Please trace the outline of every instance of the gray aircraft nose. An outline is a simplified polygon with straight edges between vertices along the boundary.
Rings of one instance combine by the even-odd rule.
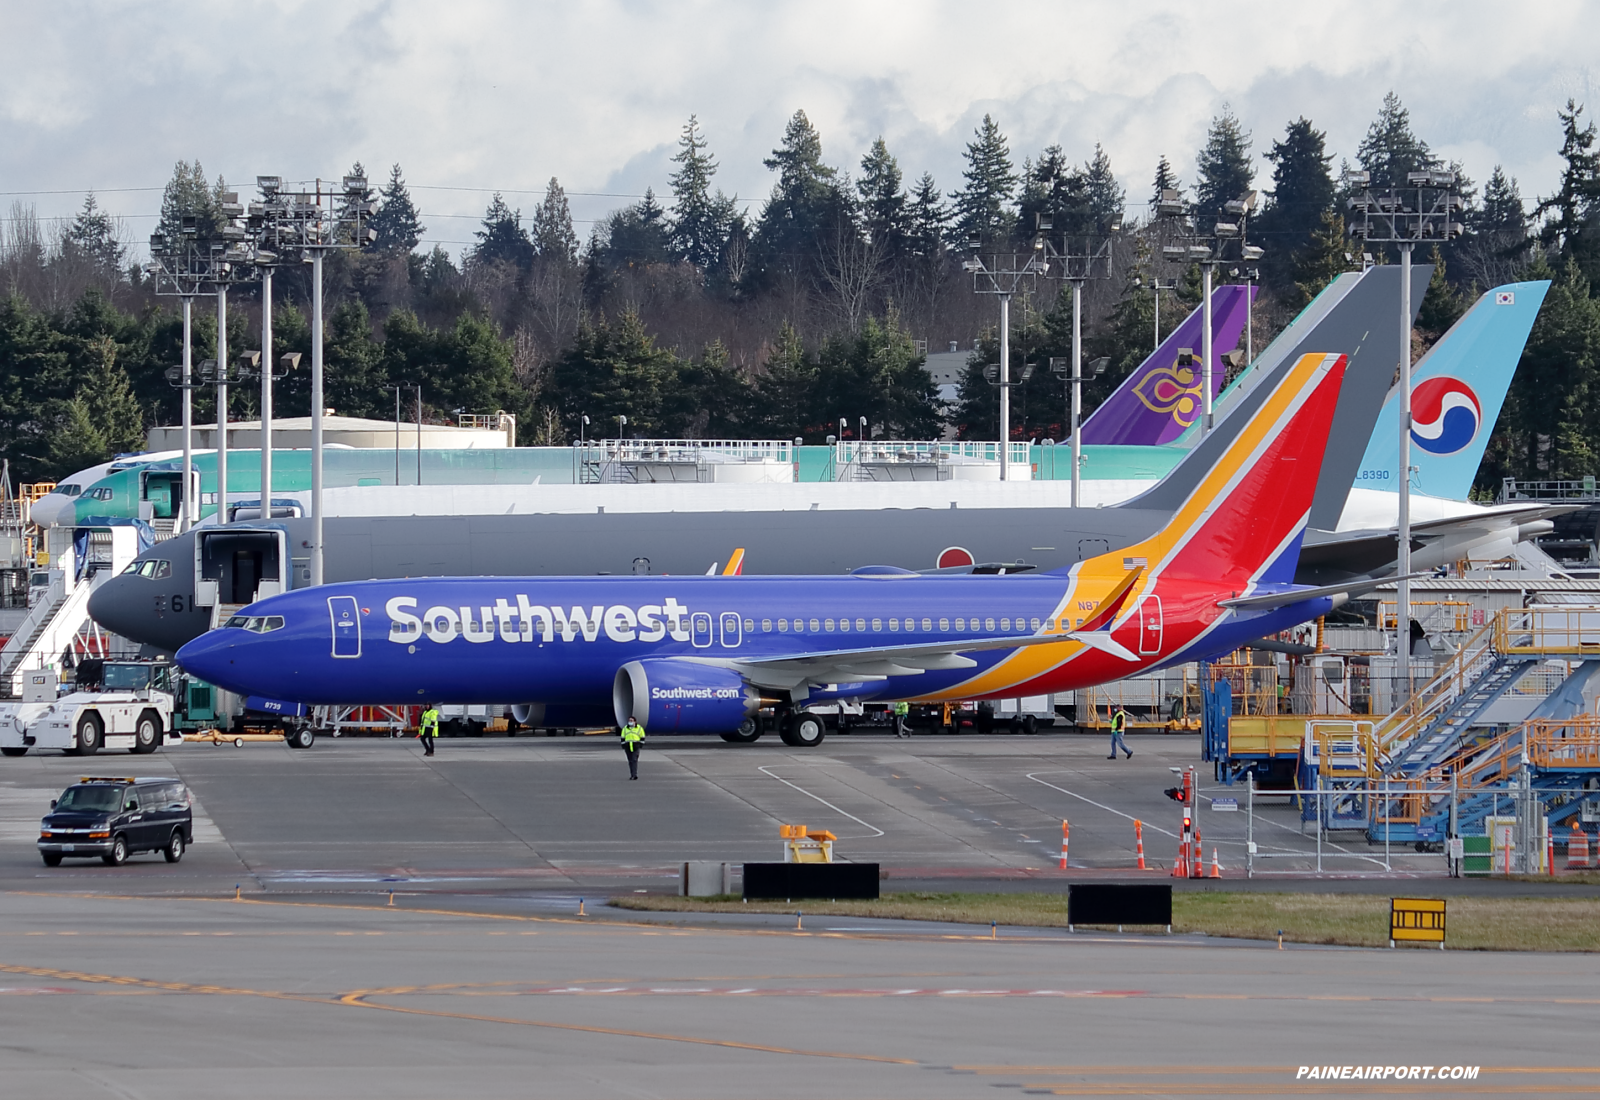
[[[103,628],[137,643],[171,653],[209,627],[209,615],[191,608],[193,584],[173,578],[158,580],[122,573],[105,581],[89,596],[88,613]]]

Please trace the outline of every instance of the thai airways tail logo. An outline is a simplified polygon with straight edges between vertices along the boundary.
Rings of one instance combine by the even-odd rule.
[[[1135,387],[1134,394],[1148,409],[1158,414],[1169,414],[1177,425],[1186,428],[1195,421],[1203,402],[1201,391],[1203,382],[1199,369],[1192,366],[1180,366],[1175,362],[1173,366],[1151,370]]]
[[[1414,387],[1412,399],[1413,422],[1411,437],[1415,444],[1430,453],[1441,455],[1453,454],[1467,447],[1475,437],[1482,419],[1481,405],[1474,391],[1462,381],[1449,377],[1434,377]]]

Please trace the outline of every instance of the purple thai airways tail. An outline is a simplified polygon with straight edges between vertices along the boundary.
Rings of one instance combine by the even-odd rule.
[[[1174,440],[1196,420],[1203,410],[1202,373],[1199,366],[1183,367],[1176,365],[1180,349],[1193,349],[1197,362],[1202,342],[1202,310],[1197,307],[1081,426],[1083,444],[1159,445]],[[1213,289],[1213,350],[1212,392],[1213,400],[1223,389],[1226,372],[1220,356],[1236,346],[1246,321],[1246,286],[1226,285]]]

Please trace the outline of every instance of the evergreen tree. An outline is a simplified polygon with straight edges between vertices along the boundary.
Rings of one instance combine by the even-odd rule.
[[[527,233],[521,226],[520,210],[511,210],[499,192],[495,192],[487,209],[480,229],[474,232],[478,243],[471,249],[470,261],[478,265],[505,264],[524,269],[530,266],[534,253],[534,247]]]
[[[95,196],[91,191],[86,197],[83,208],[68,229],[64,245],[68,251],[85,261],[101,275],[114,279],[120,278],[125,248],[118,238],[115,224],[109,216],[99,209]]]
[[[754,386],[752,428],[766,438],[809,438],[815,443],[826,435],[822,414],[813,414],[813,395],[817,382],[817,368],[807,357],[798,333],[786,319],[781,325],[773,347]]]
[[[1160,201],[1164,191],[1169,190],[1177,192],[1181,201],[1185,189],[1164,153],[1159,159],[1152,185],[1150,204],[1150,216],[1155,217],[1155,208]]]
[[[1017,240],[1019,247],[1029,247],[1036,234],[1059,241],[1061,237],[1095,233],[1097,226],[1086,172],[1068,164],[1062,148],[1057,144],[1044,149],[1037,164],[1026,162],[1022,174],[1022,190],[1018,199]],[[1047,230],[1039,228],[1046,222],[1052,227]]]
[[[1009,208],[1018,182],[1010,160],[1007,140],[992,117],[986,114],[965,151],[967,167],[962,173],[967,186],[951,194],[956,238],[962,247],[976,237],[984,247],[997,246],[1011,238],[1015,217]]]
[[[1440,164],[1427,145],[1412,132],[1409,114],[1395,93],[1391,90],[1385,97],[1379,112],[1358,147],[1357,158],[1363,169],[1370,173],[1370,186],[1374,188],[1404,187],[1409,173],[1439,168]]]
[[[545,395],[573,437],[577,437],[580,417],[587,414],[595,425],[615,425],[618,414],[628,416],[630,434],[658,437],[666,432],[662,400],[671,386],[678,367],[678,359],[670,350],[658,348],[635,311],[627,310],[614,325],[602,318],[582,320],[573,344],[552,365]]]
[[[652,189],[647,188],[645,197],[637,203],[613,213],[596,226],[590,258],[597,267],[614,270],[626,267],[668,263],[672,252],[671,228],[665,211],[656,200]]]
[[[538,258],[564,264],[576,263],[578,243],[566,195],[555,177],[551,177],[544,200],[536,206],[531,221],[530,237],[535,254]]]
[[[1307,304],[1337,276],[1351,268],[1351,262],[1347,257],[1348,243],[1345,238],[1345,225],[1343,217],[1328,208],[1322,212],[1318,230],[1312,234],[1309,244],[1295,255],[1292,270],[1293,285],[1298,296],[1285,295],[1294,307],[1300,308]]]
[[[176,162],[173,175],[164,188],[157,231],[174,241],[181,235],[186,216],[195,219],[194,226],[198,240],[216,239],[218,218],[216,193],[208,183],[202,167],[197,159],[193,164],[183,161]]]
[[[1486,185],[1481,207],[1467,211],[1465,221],[1470,235],[1457,246],[1459,255],[1473,281],[1485,288],[1511,281],[1530,260],[1531,243],[1527,212],[1516,180],[1506,176],[1501,166],[1496,165]]]
[[[397,163],[392,166],[390,179],[382,190],[382,202],[378,213],[370,219],[369,225],[377,234],[372,246],[375,250],[409,253],[417,247],[426,229],[404,183],[401,166]]]
[[[842,417],[854,424],[856,417],[865,415],[874,436],[904,439],[928,439],[936,437],[942,428],[937,389],[925,367],[925,356],[919,353],[909,333],[905,331],[893,311],[885,319],[865,318],[855,332],[832,336],[824,342],[817,355],[817,383],[809,417],[830,425]]]
[[[1109,156],[1097,141],[1094,156],[1086,163],[1083,174],[1088,200],[1089,212],[1095,226],[1102,230],[1123,214],[1126,203],[1126,191],[1119,186],[1112,169]]]
[[[756,228],[754,246],[756,270],[766,280],[780,273],[810,276],[824,247],[844,234],[855,234],[852,199],[839,185],[835,170],[823,162],[820,136],[803,111],[797,111],[787,124],[782,144],[762,163],[779,175]]]
[[[1557,195],[1539,202],[1534,215],[1544,220],[1538,238],[1557,259],[1575,261],[1588,279],[1600,279],[1600,154],[1594,149],[1596,133],[1594,123],[1582,124],[1583,107],[1569,99],[1565,109],[1557,113],[1563,125],[1563,142],[1560,154],[1565,163]]]
[[[909,203],[909,233],[912,250],[926,257],[937,257],[941,252],[950,218],[949,212],[943,202],[943,197],[930,173],[924,173],[911,193]]]
[[[674,199],[670,229],[672,247],[677,257],[707,271],[717,263],[727,238],[734,213],[735,200],[724,195],[720,190],[712,194],[711,181],[719,166],[706,151],[707,143],[700,132],[696,116],[691,115],[680,138],[679,152],[671,159],[681,167],[669,177]]]
[[[1208,131],[1206,145],[1197,155],[1196,211],[1202,229],[1207,232],[1221,214],[1226,203],[1235,200],[1251,189],[1255,171],[1250,154],[1251,134],[1242,130],[1238,120],[1225,104],[1221,114],[1214,118]]]
[[[366,306],[358,300],[349,300],[338,305],[329,316],[325,340],[325,402],[341,415],[385,419],[393,413],[385,388],[389,381],[383,365],[383,348],[373,340],[371,318]]]
[[[902,174],[895,158],[889,152],[881,135],[861,161],[862,175],[856,186],[860,197],[863,223],[869,237],[883,250],[886,260],[893,262],[903,255],[911,234],[911,212],[908,206],[908,198],[902,187]]]
[[[1329,170],[1333,155],[1325,152],[1325,134],[1317,129],[1303,116],[1287,126],[1283,141],[1274,141],[1266,157],[1274,163],[1272,192],[1260,217],[1251,223],[1251,237],[1264,248],[1263,269],[1268,285],[1281,292],[1289,290],[1302,253],[1311,247],[1314,235],[1323,227],[1323,214],[1333,209],[1337,192]]]
[[[1445,261],[1437,242],[1432,248],[1427,261],[1434,265],[1430,281],[1419,308],[1416,329],[1423,334],[1423,344],[1430,346],[1445,333],[1465,311],[1467,304],[1448,280]]]

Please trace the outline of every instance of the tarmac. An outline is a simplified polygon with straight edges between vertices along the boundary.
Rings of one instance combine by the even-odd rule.
[[[1188,937],[1120,936],[875,920],[740,914],[697,918],[616,910],[603,900],[630,891],[676,892],[680,860],[776,860],[779,822],[830,828],[842,857],[882,865],[885,889],[1059,890],[1075,881],[1167,881],[1179,808],[1161,792],[1196,754],[1194,737],[1134,736],[1134,760],[1106,761],[1101,739],[1074,735],[894,738],[860,733],[810,751],[683,738],[651,740],[636,784],[610,738],[445,739],[429,761],[413,741],[321,740],[308,752],[273,744],[173,747],[152,758],[32,756],[0,765],[0,1064],[7,1095],[95,1097],[629,1097],[992,1096],[994,1087],[1038,1095],[1230,1096],[1256,1094],[1592,1095],[1600,1089],[1586,1043],[1600,969],[1591,956],[1313,948]],[[196,844],[177,866],[146,854],[115,870],[94,861],[44,868],[32,845],[47,802],[79,774],[181,775],[196,797]],[[1384,852],[1347,836],[1316,878],[1314,846],[1283,799],[1262,798],[1254,829],[1294,875],[1242,878],[1247,811],[1201,811],[1208,860],[1214,839],[1226,877],[1197,887],[1437,892],[1456,888],[1436,854]],[[1296,1079],[1300,1066],[1482,1066],[1473,1081]],[[1134,871],[1133,817],[1144,821],[1148,871]],[[1071,868],[1059,871],[1061,818],[1071,821]]]

